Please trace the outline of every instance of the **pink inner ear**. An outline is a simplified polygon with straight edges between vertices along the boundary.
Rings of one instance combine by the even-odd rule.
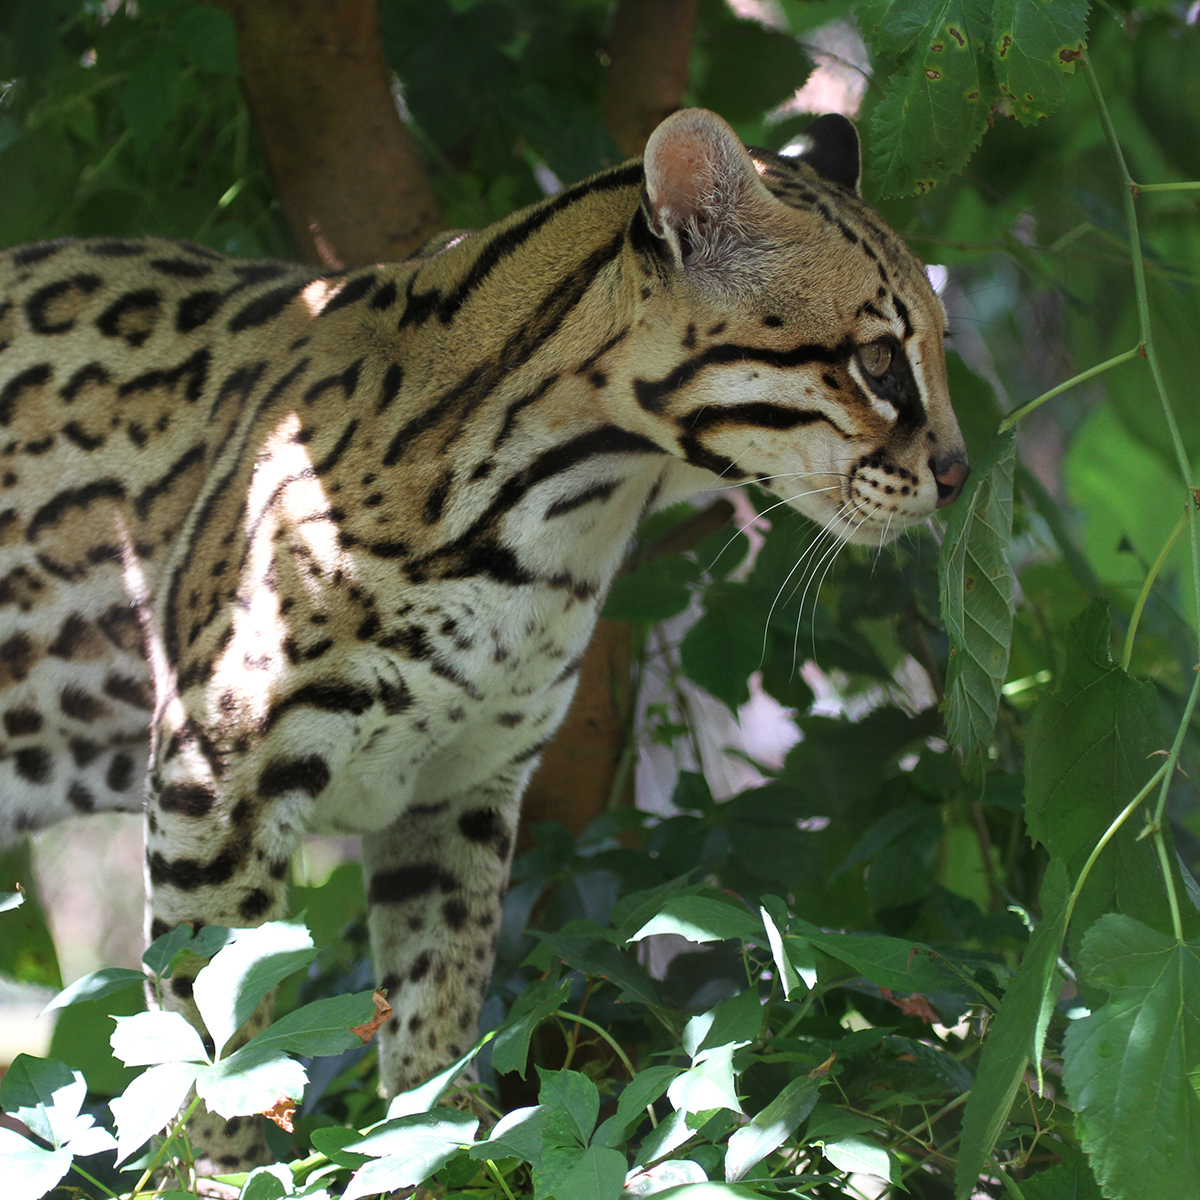
[[[678,214],[693,213],[702,206],[705,183],[712,178],[712,168],[706,150],[712,153],[712,148],[704,146],[702,139],[683,131],[679,132],[656,147],[650,176],[651,198],[656,206],[665,205]]]

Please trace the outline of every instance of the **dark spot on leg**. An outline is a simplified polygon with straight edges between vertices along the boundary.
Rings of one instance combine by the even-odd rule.
[[[459,898],[451,898],[445,902],[442,908],[442,914],[448,926],[453,930],[461,930],[466,923],[469,915],[465,905]]]
[[[16,751],[13,756],[15,769],[19,776],[31,783],[38,784],[45,784],[50,779],[52,760],[48,752],[38,747],[28,747]]]
[[[253,919],[260,916],[270,908],[272,899],[269,893],[262,889],[254,889],[248,893],[239,906],[239,913],[247,919]]]

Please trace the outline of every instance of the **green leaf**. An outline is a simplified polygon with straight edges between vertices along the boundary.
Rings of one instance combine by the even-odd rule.
[[[6,1112],[20,1120],[37,1136],[59,1147],[67,1142],[88,1089],[83,1075],[58,1061],[42,1059],[22,1053],[15,1058],[0,1082],[0,1104]]]
[[[814,811],[836,815],[855,799],[873,795],[884,781],[895,773],[894,762],[907,751],[924,743],[929,737],[940,735],[943,727],[940,715],[932,707],[913,716],[894,706],[881,706],[858,721],[820,716],[805,717],[799,722],[805,737],[788,753],[780,779],[805,796],[821,796],[821,807]]]
[[[333,944],[347,925],[364,911],[366,903],[361,867],[356,862],[344,862],[334,869],[325,881],[318,886],[292,886],[290,893],[293,912],[306,912],[307,923],[315,944],[321,948]]]
[[[1065,76],[1073,73],[1075,60],[1084,52],[1087,30],[1088,0],[996,0],[993,10],[992,46],[996,79],[1008,102],[1009,111],[1025,125],[1033,124],[1047,116],[1066,96]]]
[[[78,979],[51,1000],[42,1011],[42,1015],[74,1004],[101,999],[145,982],[145,975],[141,971],[125,968],[105,968]]]
[[[727,1183],[710,1182],[685,1185],[656,1193],[657,1200],[754,1200],[761,1194],[750,1187]]]
[[[305,926],[289,922],[269,922],[252,929],[237,930],[233,940],[223,947],[197,975],[194,985],[194,998],[219,1054],[237,1030],[253,1012],[261,1000],[284,978],[305,966],[317,955]]]
[[[117,1163],[125,1161],[179,1113],[200,1070],[197,1064],[186,1062],[167,1062],[149,1069],[135,1079],[122,1095],[109,1102],[115,1120],[118,1136]]]
[[[982,136],[996,91],[987,52],[989,4],[982,0],[897,0],[890,4],[867,4],[860,12],[860,24],[867,39],[879,54],[901,57],[898,69],[889,77],[871,120],[871,175],[876,187],[885,197],[925,192],[963,168]]]
[[[1046,1170],[1020,1180],[1021,1200],[1104,1200],[1084,1154],[1078,1154]]]
[[[239,75],[240,71],[237,55],[237,35],[233,19],[228,13],[212,5],[204,4],[191,6],[172,20],[171,29],[181,52],[187,61],[200,69],[228,75]]]
[[[949,969],[943,966],[928,946],[908,940],[875,935],[862,936],[851,934],[827,933],[805,921],[797,919],[792,922],[792,933],[785,940],[785,946],[802,939],[861,974],[878,986],[905,993],[953,989],[962,985]]]
[[[105,1096],[119,1095],[139,1073],[139,1068],[128,1068],[112,1054],[110,1042],[115,1015],[129,1016],[145,1011],[145,992],[141,989],[128,988],[97,1001],[73,1004],[58,1012],[50,1045],[49,1057],[60,1059],[69,1066],[82,1072],[92,1093]]]
[[[248,1175],[238,1200],[280,1200],[293,1194],[295,1189],[294,1179],[291,1170],[282,1164],[274,1164],[256,1168]]]
[[[754,21],[742,21],[718,29],[704,47],[706,66],[696,94],[698,103],[721,113],[727,120],[736,123],[760,120],[765,112],[786,100],[804,84],[812,70],[812,63],[797,40]]]
[[[782,933],[779,926],[766,907],[760,907],[759,912],[762,919],[776,970],[776,976],[783,990],[784,998],[788,999],[803,987],[807,990],[807,981],[803,981],[795,966],[785,952]],[[778,898],[768,896],[767,901],[782,908]]]
[[[688,1141],[694,1135],[687,1122],[687,1113],[683,1111],[674,1111],[644,1138],[635,1158],[635,1165],[643,1166],[665,1156]]]
[[[602,1122],[592,1138],[592,1145],[620,1147],[631,1135],[635,1126],[645,1119],[647,1107],[665,1092],[671,1081],[680,1073],[678,1067],[656,1066],[639,1071],[619,1095],[616,1113]]]
[[[515,1109],[505,1114],[492,1129],[488,1138],[469,1147],[468,1152],[472,1158],[482,1160],[516,1157],[536,1167],[540,1166],[543,1129],[546,1123],[547,1111],[542,1105]]]
[[[553,950],[567,966],[587,974],[607,979],[622,990],[624,997],[653,1006],[661,1003],[655,982],[642,967],[604,938],[562,933],[556,934],[537,932],[536,936]]]
[[[482,1042],[490,1039],[486,1037],[443,1070],[412,1089],[396,1094],[389,1104],[387,1114],[390,1119],[431,1110],[438,1102],[443,1094],[459,1077],[478,1051]]]
[[[741,906],[703,896],[685,895],[667,900],[660,911],[627,940],[633,942],[657,934],[667,933],[676,934],[700,943],[734,938],[766,944],[765,933],[759,921]]]
[[[302,1065],[284,1054],[265,1048],[253,1048],[248,1044],[211,1066],[202,1068],[196,1080],[197,1092],[210,1110],[228,1118],[268,1110],[282,1097],[300,1102],[309,1078]]]
[[[554,1193],[557,1200],[616,1200],[620,1196],[628,1167],[624,1155],[615,1149],[594,1145],[587,1148],[565,1177],[556,1185]]]
[[[128,1066],[156,1065],[161,1063],[186,1061],[207,1063],[209,1059],[199,1033],[180,1013],[156,1010],[116,1018],[116,1027],[109,1038],[114,1054]]]
[[[695,1059],[699,1059],[704,1051],[731,1044],[738,1046],[748,1044],[758,1038],[763,1022],[763,1007],[756,987],[751,986],[734,996],[720,1002],[706,1013],[691,1019],[683,1043]],[[702,1029],[702,1036],[693,1050],[690,1041]]]
[[[555,1112],[561,1112],[569,1118],[568,1126],[571,1137],[578,1141],[580,1145],[587,1145],[594,1129],[599,1110],[599,1095],[595,1083],[582,1073],[568,1070],[552,1071],[537,1067],[540,1082],[539,1104],[549,1115]]]
[[[434,1113],[415,1114],[387,1122],[354,1146],[355,1152],[373,1155],[378,1160],[356,1170],[343,1196],[347,1200],[416,1185],[425,1181],[472,1141],[480,1121],[468,1114],[442,1108]]]
[[[688,558],[673,556],[654,560],[630,573],[617,578],[609,593],[602,615],[609,619],[656,623],[677,615],[687,607],[702,574],[700,565]]]
[[[737,1045],[727,1044],[704,1051],[693,1066],[674,1079],[668,1089],[668,1097],[675,1109],[687,1113],[707,1112],[715,1109],[727,1109],[737,1113],[741,1110],[734,1083],[732,1057]]]
[[[73,1156],[72,1151],[64,1149],[48,1150],[41,1148],[10,1129],[0,1127],[0,1176],[3,1176],[6,1200],[40,1200],[51,1192],[71,1167]]]
[[[1039,1072],[1045,1033],[1059,990],[1056,966],[1066,930],[1069,887],[1065,868],[1060,860],[1052,857],[1044,878],[1041,896],[1043,916],[1032,935],[1019,968],[989,1029],[965,1111],[955,1179],[956,1200],[968,1200],[989,1160],[1030,1061],[1036,1063]]]
[[[686,634],[680,647],[681,666],[687,677],[734,710],[749,699],[748,678],[764,664],[764,633],[760,624],[746,616],[758,611],[755,591],[743,582],[722,581],[707,588],[704,597],[704,613]]]
[[[500,1027],[493,1042],[492,1064],[496,1072],[500,1074],[516,1071],[525,1076],[530,1041],[533,1031],[568,999],[570,992],[569,982],[543,979],[526,988],[515,1001],[508,1020]]]
[[[165,37],[158,37],[149,54],[138,57],[125,85],[121,100],[121,108],[127,124],[137,141],[144,146],[149,146],[162,135],[177,110],[179,94],[179,63],[174,49]]]
[[[357,1131],[340,1126],[328,1126],[314,1129],[311,1134],[311,1140],[314,1148],[339,1166],[355,1169],[371,1161],[369,1156],[354,1153],[352,1147],[363,1138]]]
[[[1165,747],[1159,716],[1159,704],[1154,685],[1131,678],[1109,659],[1109,618],[1106,604],[1096,601],[1072,624],[1067,643],[1067,661],[1057,689],[1040,700],[1028,727],[1026,743],[1026,818],[1031,836],[1064,861],[1073,880],[1103,833],[1151,775],[1159,761],[1154,754]],[[1171,928],[1159,867],[1150,840],[1137,841],[1143,821],[1135,816],[1116,834],[1092,869],[1074,913],[1075,928],[1086,929],[1104,912],[1116,909],[1163,930]]]
[[[351,1026],[365,1024],[375,1012],[370,991],[332,997],[310,1003],[282,1017],[250,1041],[245,1048],[255,1047],[260,1051],[268,1050],[274,1053],[289,1052],[309,1056],[330,1056],[363,1044],[357,1034],[351,1032]]]
[[[185,953],[204,959],[212,957],[224,946],[235,939],[237,931],[221,926],[204,926],[198,932],[190,924],[182,923],[155,939],[142,955],[142,962],[151,973],[160,976],[170,976],[172,965],[177,961],[180,954]]]
[[[967,778],[982,779],[1009,659],[1014,611],[1014,584],[1007,553],[1012,534],[1012,503],[1015,456],[1015,431],[999,436],[976,471],[973,485],[954,507],[942,545],[940,577],[941,607],[950,643],[946,685],[946,724],[950,742],[962,749]]]
[[[851,1173],[865,1173],[887,1180],[891,1174],[893,1160],[888,1151],[870,1138],[860,1134],[854,1134],[823,1144],[823,1155],[839,1170]]]
[[[1123,914],[1106,914],[1085,933],[1079,958],[1079,970],[1091,986],[1109,992],[1105,1005],[1070,1026],[1065,1039],[1063,1080],[1076,1114],[1076,1126],[1101,1192],[1119,1197],[1200,1196],[1200,1097],[1195,1090],[1200,1066],[1200,943],[1180,943]]]
[[[726,1181],[734,1182],[742,1178],[756,1165],[780,1146],[809,1114],[815,1105],[820,1082],[803,1077],[790,1081],[767,1106],[752,1118],[748,1124],[736,1130],[729,1139],[725,1160]]]
[[[23,982],[57,990],[63,985],[53,941],[39,900],[34,880],[30,839],[25,840],[0,852],[0,881],[7,886],[18,880],[26,889],[23,901],[9,908],[0,927],[3,931],[0,941],[0,974]],[[7,201],[10,181],[17,181],[18,188],[27,178],[19,173],[25,168],[0,153],[0,177],[6,181],[0,189],[0,240],[22,240],[6,237],[4,209]]]

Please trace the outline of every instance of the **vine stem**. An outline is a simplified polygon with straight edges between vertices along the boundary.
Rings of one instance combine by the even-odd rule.
[[[1160,571],[1170,551],[1185,527],[1188,515],[1186,509],[1147,574],[1132,613],[1124,644],[1121,667],[1123,671],[1128,672],[1137,629],[1152,586]]]
[[[1200,190],[1200,181],[1189,181],[1173,183],[1140,184],[1131,181],[1130,186],[1137,192],[1166,192],[1177,191]]]
[[[93,1186],[97,1188],[106,1195],[115,1199],[117,1194],[95,1178],[81,1167],[76,1162],[72,1161],[72,1169],[86,1180]]]
[[[1192,478],[1192,471],[1172,404],[1168,396],[1152,334],[1147,286],[1134,196],[1139,188],[1129,173],[1118,138],[1089,58],[1081,60],[1084,75],[1096,105],[1105,137],[1118,168],[1122,185],[1122,200],[1129,241],[1142,348],[1149,364],[1165,419],[1167,423],[1181,479],[1186,485]],[[1189,505],[1189,527],[1192,555],[1192,577],[1194,614],[1197,633],[1200,637],[1200,526],[1194,510]],[[1147,190],[1155,185],[1147,185],[1139,190]]]
[[[488,1168],[496,1181],[500,1186],[508,1200],[516,1200],[512,1192],[509,1188],[505,1179],[492,1160],[489,1159],[485,1161]]]
[[[1152,334],[1146,275],[1135,202],[1138,188],[1130,173],[1090,59],[1084,57],[1081,61],[1083,72],[1097,110],[1104,135],[1118,170],[1122,186],[1122,203],[1128,236],[1142,349],[1149,365],[1164,417],[1168,427],[1181,481],[1195,495],[1192,470],[1173,407],[1168,394]],[[1184,942],[1176,886],[1163,835],[1162,820],[1170,783],[1185,733],[1195,706],[1200,679],[1198,675],[1181,723],[1163,769],[1161,792],[1150,827],[1172,915],[1173,929],[1178,942]],[[1196,632],[1200,638],[1200,526],[1195,505],[1188,502],[1187,511],[1191,557],[1191,580],[1193,597],[1193,616]]]
[[[565,1011],[560,1009],[553,1014],[554,1017],[576,1022],[589,1028],[601,1036],[615,1052],[627,1070],[631,1079],[637,1074],[631,1062],[623,1050],[610,1034],[599,1025],[589,1019],[578,1014]]]
[[[1020,406],[1007,415],[999,426],[998,433],[1004,433],[1010,430],[1021,420],[1050,399],[1094,377],[1136,357],[1142,353],[1143,345],[1138,346],[1092,367],[1078,374]]]
[[[636,1072],[631,1062],[618,1043],[601,1026],[578,1014],[567,1012],[560,1009],[553,1016],[577,1022],[589,1028],[601,1036],[609,1045],[620,1059],[629,1074],[631,1081],[636,1077]],[[647,1105],[646,1109],[652,1128],[657,1128],[658,1122],[651,1105]]]
[[[1096,861],[1110,841],[1142,802],[1160,781],[1168,769],[1169,762],[1162,764],[1142,788],[1110,824],[1093,849],[1084,864],[1068,899],[1065,925],[1069,925],[1074,909],[1087,879]]]
[[[173,1138],[173,1134],[169,1133],[132,1191],[133,1196],[139,1195],[161,1162]],[[184,1113],[175,1124],[176,1129],[182,1129],[186,1127],[186,1123],[201,1102],[199,1096],[195,1096]]]

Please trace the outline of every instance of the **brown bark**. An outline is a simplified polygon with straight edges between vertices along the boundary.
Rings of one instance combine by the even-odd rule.
[[[378,27],[377,0],[218,0],[235,19],[245,90],[271,173],[282,200],[298,248],[307,260],[334,269],[403,258],[443,226],[438,202],[393,100]]]
[[[597,817],[607,811],[613,798],[619,803],[631,803],[633,774],[630,770],[619,795],[612,796],[620,762],[630,731],[627,708],[633,703],[632,672],[633,629],[627,622],[601,620],[596,628],[581,668],[579,685],[568,716],[543,755],[541,766],[531,781],[523,802],[520,844],[529,845],[529,831],[538,821],[555,820],[577,836]]]
[[[609,37],[609,64],[604,105],[605,125],[624,154],[631,156],[640,155],[651,132],[664,118],[681,107],[687,84],[696,0],[618,0]]]

